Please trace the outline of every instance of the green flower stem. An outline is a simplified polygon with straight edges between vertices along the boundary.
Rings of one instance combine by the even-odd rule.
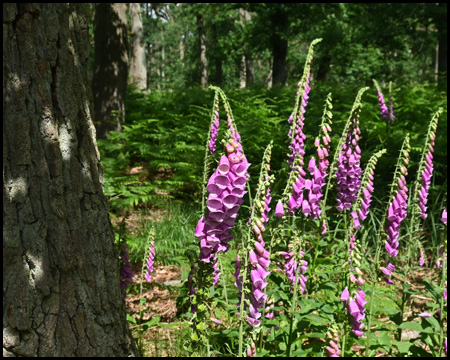
[[[291,307],[290,316],[290,324],[288,341],[287,350],[287,357],[290,357],[290,354],[292,342],[292,331],[295,315],[296,310],[296,306],[298,283],[298,272],[296,269],[295,273],[294,290]],[[298,247],[297,250],[298,252],[294,254],[294,259],[298,259],[299,255],[300,247]]]
[[[350,235],[349,237],[350,230],[348,227],[348,218],[347,209],[344,209],[344,215],[343,217],[344,219],[345,237],[347,245],[347,255],[345,259],[344,260],[348,263],[350,256]],[[347,323],[345,323],[344,332],[342,343],[342,348],[341,357],[345,357],[346,336],[348,331],[348,328]],[[344,282],[344,289],[349,287],[349,267],[347,263]]]
[[[241,294],[240,315],[239,319],[240,321],[239,334],[239,346],[238,357],[243,357],[243,328],[245,320],[244,318],[244,314],[245,292],[245,286],[247,274],[248,260],[248,253],[247,249],[244,248],[245,266],[244,264],[243,271],[244,269],[243,274],[242,289]],[[250,231],[252,230],[249,230],[248,241],[250,241]]]
[[[148,258],[149,254],[149,246],[151,242],[150,239],[153,238],[154,240],[154,227],[152,227],[147,238],[145,249],[146,252],[143,259],[143,263],[141,269],[141,279],[139,293],[139,314],[140,322],[138,326],[139,336],[138,348],[139,348],[142,353],[143,346],[143,342],[142,321],[142,305],[141,298],[142,300],[143,285],[145,268]]]
[[[444,298],[445,297],[441,296],[440,307],[441,312],[440,321],[440,335],[439,352],[439,356],[442,357],[444,356],[443,352],[444,340],[444,334],[447,334],[447,331],[444,331]],[[441,284],[441,288],[445,288],[446,277],[447,273],[447,263],[446,256],[444,256],[443,261],[442,269]]]
[[[263,349],[263,331],[261,331],[260,334],[260,343],[259,345],[260,353]],[[265,317],[265,305],[264,303],[263,311],[261,317],[261,323],[260,325],[262,329],[264,323]],[[271,239],[269,249],[269,253],[272,254],[272,250],[274,243],[274,237],[272,232],[271,237]],[[269,286],[271,290],[273,283],[269,283]]]
[[[375,262],[372,274],[372,282],[371,297],[369,307],[369,311],[367,325],[368,326],[367,331],[366,347],[365,356],[368,357],[369,355],[369,347],[371,327],[373,310],[375,287],[375,285],[377,281],[379,258],[381,250],[380,235],[381,230],[378,234],[377,241],[377,248],[375,258]]]

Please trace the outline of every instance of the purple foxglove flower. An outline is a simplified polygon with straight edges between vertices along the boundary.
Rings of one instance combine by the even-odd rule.
[[[386,268],[385,267],[381,267],[380,270],[387,276],[391,276],[391,274],[392,272]]]
[[[336,174],[338,187],[338,196],[337,200],[338,204],[337,209],[341,212],[345,209],[350,209],[353,203],[357,200],[357,196],[361,183],[362,171],[360,167],[360,161],[361,155],[356,151],[357,141],[360,133],[359,124],[359,120],[353,119],[348,131],[346,140],[339,151],[338,164]]]
[[[428,312],[424,312],[418,315],[421,317],[431,317],[432,315]]]
[[[326,233],[327,229],[327,225],[325,219],[324,219],[322,223],[322,231],[321,233],[322,235]]]
[[[444,224],[447,225],[447,210],[445,209],[444,208],[441,219]]]
[[[275,213],[275,214],[278,218],[282,218],[280,217],[284,216],[284,207],[281,201],[279,201],[276,206]]]
[[[342,293],[341,296],[341,301],[348,301],[349,297],[349,292],[347,286]]]
[[[360,313],[360,309],[357,303],[353,299],[349,301],[349,312],[351,316],[355,317]]]
[[[147,262],[147,271],[145,275],[145,278],[147,282],[150,282],[151,278],[151,274],[153,271],[153,262],[155,254],[154,241],[155,240],[153,240],[149,249],[149,254]]]
[[[420,254],[419,263],[419,265],[422,266],[425,264],[424,255],[422,251]]]
[[[381,117],[384,119],[388,119],[389,117],[389,111],[385,103],[383,95],[379,89],[378,92],[378,98],[381,110]]]
[[[249,176],[247,170],[250,165],[242,153],[242,145],[235,139],[226,144],[228,156],[223,155],[216,170],[209,179],[208,184],[206,188],[209,193],[206,203],[207,209],[206,213],[202,219],[197,224],[195,235],[200,241],[200,260],[206,262],[211,262],[214,269],[214,282],[218,281],[219,272],[216,264],[213,260],[215,256],[218,252],[226,252],[230,247],[229,243],[233,238],[231,233],[231,229],[234,225],[238,210],[243,200],[242,197],[245,193],[243,189]]]

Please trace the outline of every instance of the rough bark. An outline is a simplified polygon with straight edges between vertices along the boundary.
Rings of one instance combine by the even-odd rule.
[[[202,15],[197,15],[197,24],[199,36],[200,59],[201,75],[201,86],[205,89],[208,85],[207,61],[206,52],[206,36],[204,30],[203,18]]]
[[[129,77],[129,83],[135,83],[140,90],[145,90],[147,85],[147,74],[145,52],[144,34],[141,14],[140,3],[130,3],[130,8],[129,12],[130,16],[131,38],[131,53]]]
[[[102,173],[92,117],[89,66],[89,7],[85,4],[20,4],[3,4],[3,180],[3,356],[33,356],[48,357],[71,356],[121,356],[138,355],[127,325],[124,303],[119,284],[118,254],[114,246],[114,236],[108,213],[108,205],[102,190]]]
[[[124,120],[125,110],[125,102],[127,82],[128,60],[128,42],[127,38],[128,34],[127,23],[126,4],[122,3],[94,3],[94,30],[95,52],[93,83],[94,107],[95,111],[94,116],[97,133],[97,138],[104,139],[110,131],[119,131]]]

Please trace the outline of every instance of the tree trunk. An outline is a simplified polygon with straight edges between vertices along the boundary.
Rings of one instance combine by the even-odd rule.
[[[254,70],[252,58],[251,54],[251,50],[247,48],[247,43],[243,44],[244,49],[244,53],[241,58],[240,83],[240,88],[244,88],[248,85],[254,85]],[[242,27],[247,23],[251,21],[251,12],[243,8],[239,8],[239,22]]]
[[[247,66],[246,68],[247,63],[246,60],[245,55],[242,55],[241,60],[240,79],[240,88],[246,88],[247,72]]]
[[[273,65],[271,61],[269,64],[269,72],[266,80],[267,88],[267,89],[271,89],[273,84],[272,82],[273,78]]]
[[[118,253],[114,245],[114,236],[108,213],[108,204],[103,194],[103,173],[99,158],[92,116],[89,65],[89,32],[90,12],[88,4],[28,3],[3,3],[3,180],[3,356],[75,357],[92,356],[123,356],[138,355],[135,345],[128,328],[124,303],[119,283]]]
[[[127,21],[126,4],[122,3],[94,3],[94,28],[95,54],[93,84],[93,88],[95,116],[94,117],[97,130],[97,137],[103,140],[110,131],[120,131],[125,115],[125,102],[127,82],[128,58]]]
[[[200,58],[201,74],[201,86],[205,89],[208,85],[207,61],[206,54],[206,36],[204,32],[203,18],[202,15],[197,15],[197,22],[199,37]]]
[[[131,28],[131,46],[132,46],[130,63],[129,82],[136,84],[139,90],[145,90],[147,85],[147,74],[145,52],[144,34],[143,29],[140,5],[139,3],[130,3],[130,11],[129,9]]]
[[[222,85],[223,77],[223,63],[222,61],[223,55],[222,55],[220,47],[217,46],[218,43],[217,28],[215,24],[213,24],[212,27],[212,32],[213,48],[215,67],[216,72],[215,75],[215,85],[219,87],[223,86]],[[205,58],[206,60],[206,55]]]
[[[289,18],[288,14],[285,10],[281,9],[279,11],[275,11],[271,20],[273,29],[271,41],[272,43],[272,54],[273,58],[272,69],[272,81],[273,85],[280,84],[278,85],[284,86],[287,79],[286,67],[287,61],[286,62],[288,47],[287,35],[289,28]]]
[[[254,83],[254,67],[252,59],[251,60],[250,55],[247,55],[245,61],[246,59],[246,85],[253,85]]]
[[[435,21],[438,32],[438,52],[437,56],[438,70],[438,85],[440,90],[446,90],[447,84],[447,3],[436,3],[439,8]]]

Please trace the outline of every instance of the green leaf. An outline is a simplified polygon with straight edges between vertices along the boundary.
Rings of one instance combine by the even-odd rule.
[[[427,317],[429,318],[422,318],[422,325],[426,325],[423,327],[426,329],[430,327],[433,327],[437,332],[441,332],[441,327],[439,323],[436,318],[432,317]]]
[[[197,341],[199,340],[196,332],[194,331],[191,336],[191,340],[193,341]]]
[[[197,329],[202,331],[205,330],[206,327],[204,322],[201,322],[196,325]]]
[[[398,328],[403,329],[408,329],[420,332],[424,332],[428,333],[433,331],[430,329],[423,329],[422,325],[418,323],[414,322],[404,322],[398,326]]]
[[[397,347],[399,352],[402,353],[408,353],[410,348],[413,344],[414,343],[403,341],[395,341],[394,340],[393,345]]]
[[[129,314],[127,314],[127,320],[131,323],[133,324],[137,324],[137,322],[135,318]]]
[[[150,327],[155,325],[160,322],[160,317],[158,316],[153,318],[149,321],[143,324],[144,325]]]

